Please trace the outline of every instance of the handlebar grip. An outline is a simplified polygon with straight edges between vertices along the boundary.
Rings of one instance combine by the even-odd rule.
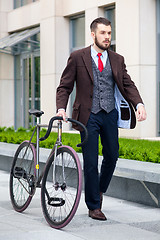
[[[76,124],[83,128],[84,132],[85,132],[85,136],[84,141],[78,144],[77,143],[77,147],[79,147],[83,146],[86,142],[88,138],[88,132],[85,126],[80,122],[71,118],[68,118],[65,120]],[[56,117],[53,117],[50,119],[47,131],[44,137],[42,137],[38,140],[42,141],[46,140],[49,136],[52,128],[53,122],[56,120],[63,120],[63,118],[58,116],[54,116]]]

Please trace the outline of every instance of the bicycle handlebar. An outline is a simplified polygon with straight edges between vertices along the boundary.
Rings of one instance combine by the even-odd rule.
[[[78,125],[84,129],[85,135],[84,141],[78,144],[77,143],[77,147],[79,147],[83,146],[86,142],[88,138],[88,132],[85,126],[80,122],[71,118],[67,118],[66,121],[68,121],[74,123]],[[52,128],[53,122],[56,120],[63,120],[63,118],[58,116],[54,116],[56,117],[53,117],[50,119],[47,131],[44,137],[42,137],[38,140],[42,141],[46,140],[49,136]]]

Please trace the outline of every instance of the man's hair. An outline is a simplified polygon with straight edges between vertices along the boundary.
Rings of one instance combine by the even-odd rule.
[[[103,24],[107,26],[109,26],[110,25],[111,27],[111,22],[107,19],[102,17],[98,17],[100,18],[97,18],[94,20],[93,21],[90,25],[91,32],[95,32],[96,29],[98,24]]]

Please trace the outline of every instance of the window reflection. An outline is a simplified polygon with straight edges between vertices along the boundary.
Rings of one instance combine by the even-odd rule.
[[[105,17],[111,22],[112,29],[112,33],[111,46],[110,48],[114,51],[116,51],[116,37],[115,22],[115,6],[111,6],[109,7],[108,7],[104,9],[105,13]]]
[[[38,1],[39,0],[14,0],[14,9],[24,6],[30,3]]]

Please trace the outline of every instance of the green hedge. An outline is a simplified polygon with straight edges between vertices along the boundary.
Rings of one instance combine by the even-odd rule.
[[[119,149],[119,157],[121,158],[130,159],[149,162],[160,163],[160,143],[159,141],[137,140],[122,138],[120,138],[119,141],[120,148]],[[0,128],[0,142],[4,142],[18,144],[25,140],[29,140],[32,134],[33,129],[27,130],[23,128],[19,128],[16,132],[13,128],[7,128],[3,127],[5,128]],[[80,141],[80,135],[78,134],[70,133],[63,133],[62,137],[63,143],[63,145],[68,145],[74,148],[77,152],[81,152],[81,148],[79,148],[76,146]],[[56,140],[57,134],[53,132],[52,132],[47,140],[40,142],[40,147],[48,148],[52,148]],[[42,130],[39,136],[44,136],[47,130],[43,129]],[[99,154],[102,155],[102,147],[100,143],[99,144]],[[35,137],[33,140],[35,141]]]
[[[17,132],[16,130],[15,132],[14,128],[7,128],[3,127],[2,129],[0,126],[0,142],[4,142],[9,143],[19,144],[23,141],[25,140],[29,140],[32,135],[33,129],[25,130],[27,129],[22,128],[18,128]],[[62,140],[63,138],[63,145],[68,145],[73,147],[77,152],[81,152],[81,148],[76,147],[77,144],[80,143],[80,136],[79,134],[75,134],[63,133]],[[52,148],[57,138],[57,133],[53,132],[52,131],[48,139],[44,141],[40,142],[40,147],[48,148]],[[46,132],[46,129],[42,129],[40,133],[40,137],[44,136]],[[35,135],[33,139],[33,142],[36,142],[36,132]]]
[[[137,140],[121,138],[120,140],[119,138],[119,143],[120,147],[119,152],[119,157],[121,158],[130,159],[148,162],[160,163],[160,142],[158,141],[141,140]]]

